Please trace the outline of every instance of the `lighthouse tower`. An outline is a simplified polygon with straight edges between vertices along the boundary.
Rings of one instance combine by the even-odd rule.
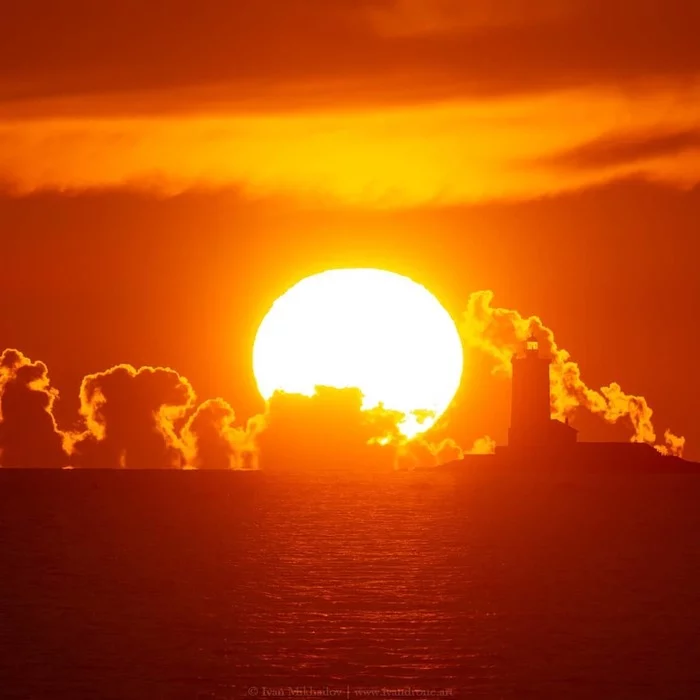
[[[525,343],[524,352],[514,355],[512,362],[513,368],[511,410],[511,423],[507,451],[512,454],[522,453],[527,454],[533,447],[541,454],[556,452],[575,446],[577,439],[577,431],[567,423],[552,419],[550,405],[550,360],[540,356],[538,340],[531,335]]]
[[[513,372],[512,381],[511,424],[509,435],[509,445],[513,447],[534,447],[544,445],[548,440],[551,421],[550,398],[550,360],[540,356],[538,342],[534,336],[530,336],[526,342],[524,354],[516,355],[512,358]]]

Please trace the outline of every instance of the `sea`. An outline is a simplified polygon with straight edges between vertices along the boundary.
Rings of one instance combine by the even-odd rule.
[[[229,698],[478,698],[655,700],[700,698],[700,475],[660,474],[568,473],[565,468],[547,471],[439,470],[381,473],[309,470],[260,472],[0,470],[0,697],[4,700],[209,700]]]

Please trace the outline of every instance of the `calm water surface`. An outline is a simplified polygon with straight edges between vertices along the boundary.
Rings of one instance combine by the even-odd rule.
[[[475,475],[431,472],[370,477],[295,477],[258,473],[17,472],[0,469],[0,698],[64,699],[172,699],[268,697],[303,686],[328,698],[432,697],[667,699],[700,697],[700,476]]]

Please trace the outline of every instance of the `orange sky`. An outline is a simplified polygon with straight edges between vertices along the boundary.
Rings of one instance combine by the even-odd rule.
[[[628,392],[647,396],[660,425],[688,438],[687,457],[700,459],[700,371],[694,361],[700,293],[698,276],[700,52],[700,7],[690,0],[605,0],[513,0],[499,4],[450,0],[308,0],[170,1],[166,7],[138,1],[29,0],[14,4],[2,27],[10,40],[0,42],[0,204],[5,301],[0,320],[1,343],[47,363],[52,381],[61,393],[56,415],[74,421],[81,377],[121,363],[173,366],[191,381],[201,398],[223,395],[243,418],[260,410],[250,369],[250,350],[257,325],[271,301],[302,276],[333,266],[381,266],[409,275],[431,288],[457,318],[474,290],[493,289],[497,305],[539,315],[576,359],[591,387],[619,381]],[[471,364],[451,429],[466,442],[487,433],[503,442],[507,426],[507,389]],[[592,420],[581,425],[584,438],[621,434]]]

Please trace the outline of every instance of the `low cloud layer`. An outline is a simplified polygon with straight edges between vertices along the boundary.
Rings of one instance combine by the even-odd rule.
[[[264,111],[252,114],[236,109],[194,114],[130,117],[82,115],[20,118],[0,115],[0,179],[10,190],[23,193],[39,190],[79,191],[109,188],[143,189],[168,194],[194,189],[236,188],[248,197],[280,195],[304,202],[367,207],[396,208],[511,198],[531,198],[547,193],[574,190],[637,174],[684,187],[700,180],[700,162],[694,125],[700,102],[700,91],[690,86],[682,92],[652,88],[641,98],[592,88],[524,98],[472,101],[456,99],[412,105],[354,110],[316,108],[286,112]],[[618,132],[623,117],[630,130]]]
[[[8,36],[22,39],[0,43],[0,91],[6,99],[50,97],[59,94],[143,94],[187,86],[216,85],[221,99],[233,93],[250,100],[275,85],[324,84],[331,82],[362,83],[371,78],[383,89],[403,76],[415,76],[409,96],[437,80],[450,86],[450,93],[506,95],[563,86],[635,84],[639,80],[694,75],[700,68],[700,55],[696,42],[700,11],[695,0],[638,0],[631,11],[628,0],[510,0],[498,4],[487,0],[293,0],[171,0],[165,13],[159,5],[131,0],[101,0],[99,5],[81,0],[26,0],[14,4],[2,23]],[[377,102],[376,89],[364,92],[365,102]]]
[[[83,1],[23,0],[2,20],[6,34],[22,40],[0,42],[0,182],[15,191],[141,188],[170,192],[203,188],[236,188],[255,196],[269,193],[335,203],[398,207],[538,196],[583,188],[642,171],[650,178],[685,186],[700,180],[700,159],[687,146],[688,130],[697,129],[700,8],[694,0],[639,0],[631,11],[628,0],[469,0],[205,0],[172,0],[165,14],[157,4],[122,0]],[[609,133],[647,134],[635,143],[608,142]]]
[[[670,132],[635,132],[610,134],[562,153],[550,159],[551,164],[564,170],[593,170],[646,163],[700,152],[700,130],[690,128],[689,130]]]
[[[269,400],[265,413],[243,421],[238,420],[233,407],[222,398],[199,400],[190,382],[173,369],[120,365],[85,377],[81,383],[79,416],[76,426],[58,426],[53,412],[58,395],[44,363],[30,360],[18,350],[8,349],[0,357],[0,465],[4,467],[50,467],[152,469],[249,469],[284,470],[312,464],[343,469],[383,469],[433,466],[460,458],[465,454],[487,454],[494,451],[494,440],[485,436],[466,449],[449,436],[449,411],[428,434],[408,442],[397,429],[401,416],[381,408],[363,412],[360,391],[319,387],[314,397],[277,393]],[[494,373],[507,379],[512,371],[511,356],[531,333],[535,335],[551,359],[551,403],[553,415],[561,420],[585,409],[609,423],[625,422],[630,428],[630,440],[654,445],[663,454],[682,456],[686,440],[667,429],[661,437],[652,422],[653,411],[644,397],[627,393],[616,383],[594,390],[583,381],[579,365],[555,341],[554,334],[537,316],[523,317],[518,311],[494,307],[492,291],[472,293],[460,325],[465,345],[482,352],[490,359]]]

